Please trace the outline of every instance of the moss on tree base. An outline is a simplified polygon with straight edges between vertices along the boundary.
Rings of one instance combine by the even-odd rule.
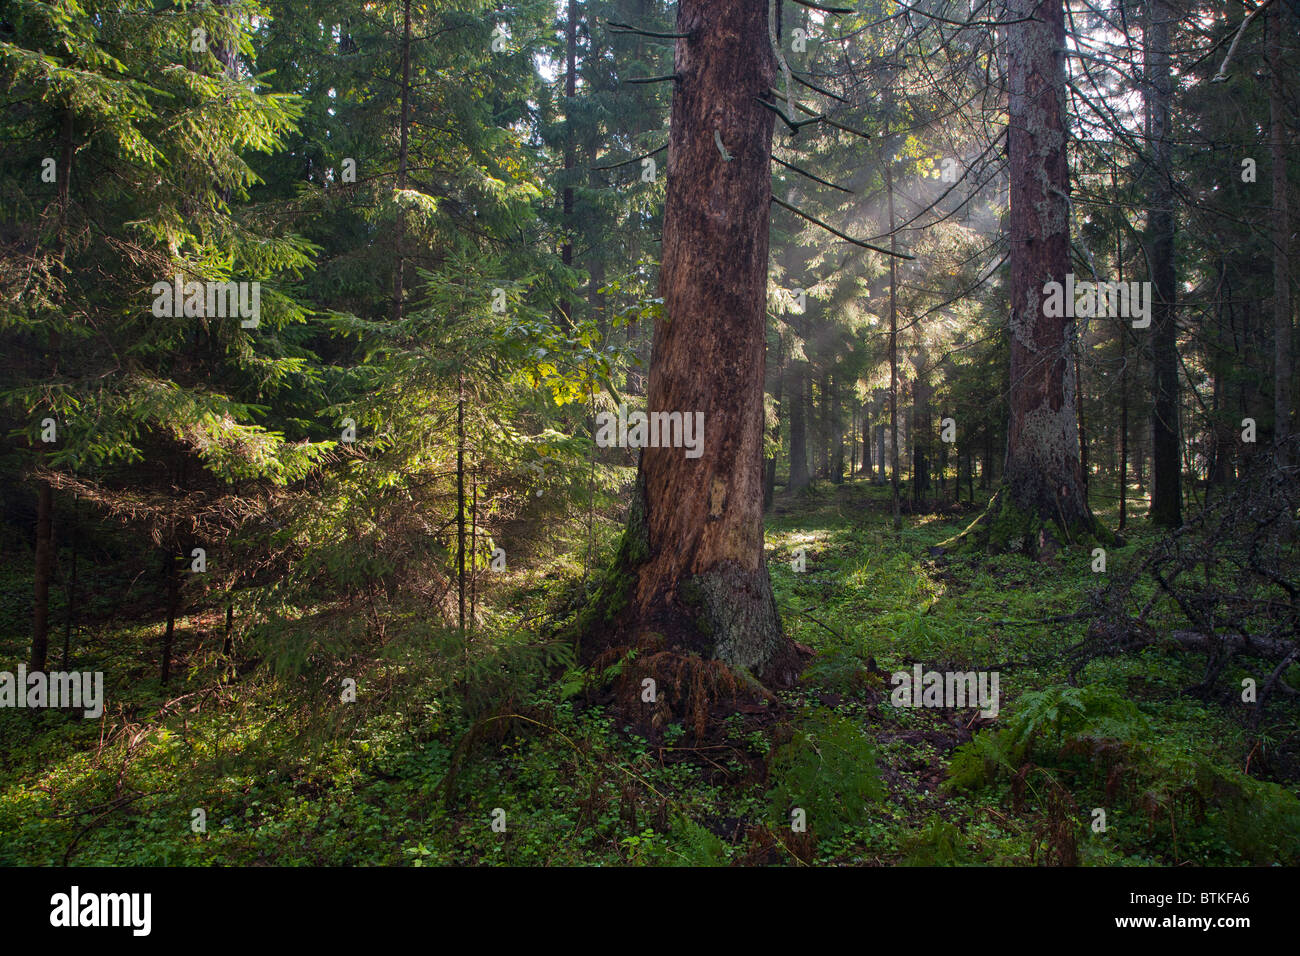
[[[615,555],[592,596],[560,636],[577,646],[579,660],[589,664],[632,648],[666,650],[722,664],[742,682],[785,688],[793,685],[809,656],[784,635],[765,566],[749,571],[732,562],[724,562],[678,583],[675,594],[659,594],[638,608],[636,598],[640,569],[651,559],[640,493],[634,495],[629,521]]]
[[[633,496],[627,524],[613,559],[603,574],[595,592],[578,613],[573,622],[558,635],[577,647],[579,659],[589,663],[612,646],[620,629],[620,620],[628,610],[636,581],[635,568],[645,561],[649,554],[641,485],[638,480]]]
[[[1114,546],[1123,543],[1091,515],[1067,525],[1058,518],[1044,518],[1033,510],[1018,505],[1005,484],[996,493],[983,513],[959,534],[940,543],[939,548],[958,553],[1018,553],[1034,558],[1050,557],[1063,546],[1093,543]]]

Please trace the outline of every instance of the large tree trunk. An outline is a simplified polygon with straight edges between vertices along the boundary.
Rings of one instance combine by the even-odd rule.
[[[1006,488],[1016,506],[1042,520],[1059,522],[1067,532],[1092,529],[1093,521],[1085,500],[1079,456],[1075,393],[1077,385],[1072,357],[1076,326],[1071,316],[1045,317],[1044,286],[1050,281],[1064,284],[1069,265],[1068,189],[1063,64],[1064,24],[1061,0],[1011,0],[1010,19],[1027,18],[1011,27],[1009,152],[1011,168],[1011,382],[1008,450],[1004,475]]]
[[[596,645],[653,643],[714,658],[778,686],[793,683],[800,657],[782,632],[763,552],[762,499],[763,404],[772,114],[757,101],[771,86],[776,69],[768,38],[767,5],[749,0],[680,0],[678,15],[675,69],[678,78],[672,102],[661,276],[665,319],[656,320],[648,395],[650,411],[704,413],[702,457],[688,459],[683,448],[643,448],[628,528],[596,606],[605,605],[612,633],[596,636]]]
[[[1174,220],[1169,141],[1170,107],[1172,92],[1169,35],[1171,21],[1176,16],[1163,0],[1151,0],[1147,9],[1145,94],[1149,140],[1152,152],[1150,207],[1148,211],[1148,252],[1153,290],[1152,314],[1153,402],[1151,421],[1152,449],[1152,498],[1150,517],[1157,526],[1175,527],[1181,524],[1181,467],[1178,400],[1178,369],[1174,248]]]
[[[965,533],[968,544],[978,548],[1036,550],[1052,525],[1069,540],[1096,534],[1098,527],[1087,505],[1081,468],[1077,418],[1074,319],[1067,314],[1048,315],[1046,283],[1064,283],[1070,266],[1063,50],[1065,46],[1062,0],[1010,0],[1008,7],[1009,84],[1010,246],[1010,382],[1007,451],[1002,485],[985,513]]]

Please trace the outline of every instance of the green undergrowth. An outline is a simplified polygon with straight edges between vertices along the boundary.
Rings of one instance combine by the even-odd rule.
[[[852,481],[779,500],[768,523],[768,562],[778,606],[789,635],[815,652],[800,685],[774,704],[719,718],[703,738],[677,723],[633,725],[609,707],[624,661],[590,673],[563,641],[543,639],[537,622],[583,592],[584,560],[568,551],[530,567],[513,567],[481,599],[489,610],[468,639],[398,601],[390,606],[381,641],[365,640],[340,625],[338,641],[281,668],[268,658],[228,676],[218,661],[220,610],[196,612],[178,624],[178,677],[165,692],[153,674],[161,624],[104,617],[81,635],[72,666],[105,671],[109,704],[98,722],[56,712],[0,711],[0,864],[337,865],[1021,865],[1296,864],[1300,818],[1291,769],[1295,706],[1280,700],[1255,732],[1232,700],[1189,696],[1202,662],[1161,649],[1096,660],[1071,687],[1063,652],[1083,637],[1084,623],[1070,619],[1100,581],[1086,547],[1066,547],[1041,564],[1014,553],[992,557],[941,555],[935,548],[970,522],[978,507],[905,517],[901,534],[892,530],[886,489]],[[1000,670],[1001,713],[891,707],[889,675],[918,663],[928,670]],[[0,616],[0,670],[17,667],[26,623],[21,614]],[[1149,534],[1139,524],[1110,558],[1111,574],[1138,553]],[[16,563],[0,566],[15,594],[28,585]],[[596,552],[607,561],[617,541],[611,528]],[[341,699],[345,678],[356,683],[356,703]]]

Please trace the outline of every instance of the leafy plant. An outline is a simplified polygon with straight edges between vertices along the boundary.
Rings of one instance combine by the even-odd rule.
[[[976,789],[1002,781],[1010,782],[1018,803],[1035,778],[1047,779],[1043,810],[1052,810],[1064,796],[1060,779],[1071,779],[1075,805],[1108,808],[1111,821],[1128,820],[1134,823],[1110,829],[1114,839],[1134,850],[1153,846],[1177,860],[1192,848],[1198,857],[1263,864],[1293,864],[1300,859],[1300,799],[1277,784],[1256,779],[1201,755],[1189,755],[1174,740],[1153,735],[1150,720],[1131,702],[1109,688],[1056,686],[1023,695],[1004,729],[983,732],[957,750],[950,765],[949,788]]]
[[[770,805],[774,813],[788,821],[793,810],[803,809],[810,830],[824,837],[838,835],[846,829],[863,822],[868,806],[883,796],[873,745],[853,722],[832,712],[818,709],[794,734],[790,741],[778,747],[773,753],[770,770],[775,783],[769,792]]]

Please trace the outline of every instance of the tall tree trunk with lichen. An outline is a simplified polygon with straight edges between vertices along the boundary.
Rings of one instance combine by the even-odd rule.
[[[1056,522],[1068,534],[1091,531],[1095,523],[1087,505],[1081,469],[1074,366],[1075,324],[1070,316],[1046,317],[1043,286],[1052,281],[1064,284],[1069,267],[1068,176],[1066,149],[1063,6],[1060,0],[1011,0],[1011,19],[1026,18],[1011,27],[1015,40],[1010,49],[1010,117],[1008,137],[1011,168],[1011,380],[1009,436],[1003,489],[1017,508],[1039,520]]]
[[[676,82],[672,103],[661,277],[664,317],[655,322],[648,400],[649,411],[704,413],[702,455],[688,459],[683,448],[642,448],[629,523],[615,561],[580,627],[583,653],[653,640],[672,649],[716,659],[774,685],[790,685],[799,670],[798,653],[782,631],[764,557],[762,515],[765,339],[772,113],[757,101],[770,89],[776,68],[769,42],[767,5],[747,0],[681,0],[677,13]]]
[[[1010,170],[1010,411],[1003,481],[985,513],[962,535],[968,545],[995,550],[1035,548],[1053,528],[1069,541],[1101,532],[1087,505],[1081,466],[1073,353],[1076,333],[1072,316],[1046,314],[1047,282],[1064,283],[1069,268],[1068,173],[1066,147],[1064,50],[1065,38],[1062,0],[1008,0],[1009,91],[1008,151]]]

